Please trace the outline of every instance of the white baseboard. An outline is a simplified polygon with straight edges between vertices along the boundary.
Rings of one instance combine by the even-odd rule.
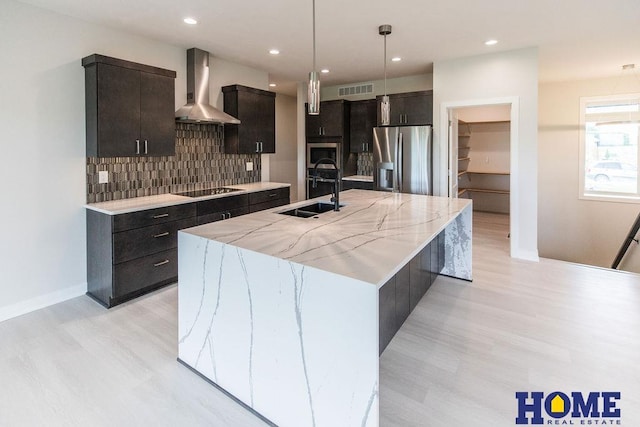
[[[16,303],[8,306],[0,307],[0,322],[29,313],[33,311],[53,305],[85,294],[87,290],[87,283],[67,288],[47,294],[38,296],[34,298]]]
[[[528,250],[515,250],[511,255],[512,258],[514,258],[528,261],[539,262],[539,255],[537,250],[530,251]]]

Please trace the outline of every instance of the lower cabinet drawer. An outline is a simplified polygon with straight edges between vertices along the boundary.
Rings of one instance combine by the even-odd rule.
[[[373,182],[361,181],[346,180],[342,180],[342,190],[355,189],[373,190]]]
[[[113,236],[113,254],[114,264],[125,262],[144,256],[175,248],[177,247],[177,231],[186,228],[192,227],[196,225],[196,218],[194,217],[178,221],[174,221],[152,226],[116,233]]]
[[[249,204],[252,205],[269,201],[270,200],[284,199],[290,197],[290,187],[283,187],[271,190],[249,193]]]
[[[249,209],[251,213],[260,211],[272,208],[289,204],[289,198],[284,199],[280,199],[270,200],[260,203],[250,205]]]
[[[123,214],[113,215],[113,233],[137,228],[159,224],[196,216],[196,207],[195,203],[186,203],[188,204],[177,205]]]
[[[249,213],[249,207],[240,207],[242,208],[232,209],[222,212],[217,212],[199,216],[197,218],[197,225],[200,225],[223,220],[232,218],[243,215]]]
[[[125,262],[114,266],[114,274],[113,297],[118,298],[154,285],[159,285],[168,283],[169,281],[177,279],[178,269],[177,248]]]

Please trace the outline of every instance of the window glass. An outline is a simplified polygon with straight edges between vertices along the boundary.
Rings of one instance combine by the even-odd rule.
[[[639,157],[638,147],[640,124],[640,95],[627,95],[620,98],[583,98],[581,103],[583,107],[582,112],[583,133],[582,142],[582,151],[583,155],[581,173],[582,192],[581,197],[603,197],[633,199],[640,199],[637,168]]]

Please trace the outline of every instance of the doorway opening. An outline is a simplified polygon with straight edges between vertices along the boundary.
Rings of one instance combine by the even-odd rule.
[[[513,256],[514,244],[518,236],[517,217],[514,212],[516,206],[517,190],[514,167],[517,139],[517,116],[512,102],[494,102],[451,105],[447,106],[448,134],[448,197],[467,198],[473,200],[474,224],[493,231],[491,245],[499,245],[506,252]]]

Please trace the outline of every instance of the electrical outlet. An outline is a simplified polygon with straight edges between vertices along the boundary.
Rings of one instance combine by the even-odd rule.
[[[247,162],[246,165],[246,171],[252,171],[254,170],[253,166],[253,162]]]
[[[109,183],[108,182],[108,171],[99,171],[98,174],[98,180],[99,184]]]

